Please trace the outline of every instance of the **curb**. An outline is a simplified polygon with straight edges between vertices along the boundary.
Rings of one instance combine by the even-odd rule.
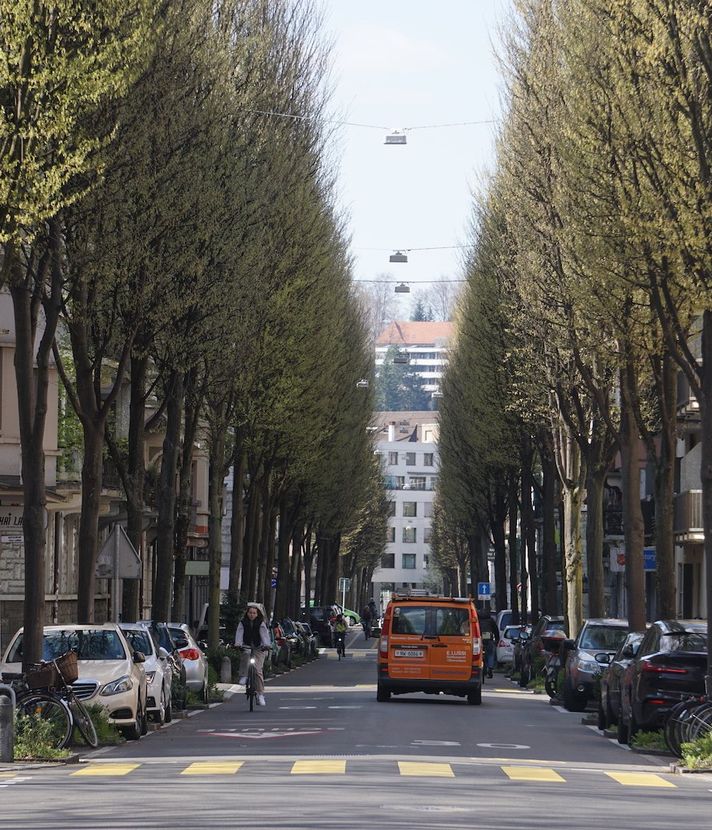
[[[80,763],[80,757],[78,753],[73,753],[67,757],[60,759],[39,759],[35,761],[21,760],[7,764],[0,765],[0,773],[10,772],[14,772],[60,766],[75,765]]]

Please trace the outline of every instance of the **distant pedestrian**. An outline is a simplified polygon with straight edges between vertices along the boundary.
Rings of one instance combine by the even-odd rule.
[[[496,660],[496,645],[499,638],[499,631],[496,622],[492,617],[490,611],[482,611],[479,614],[480,629],[484,647],[485,666],[488,678],[492,678]]]
[[[370,606],[366,605],[363,609],[361,613],[361,620],[363,627],[365,640],[368,640],[370,638],[371,628],[373,616]]]

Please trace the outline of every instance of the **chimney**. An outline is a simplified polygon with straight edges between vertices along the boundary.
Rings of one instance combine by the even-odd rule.
[[[391,421],[388,426],[388,442],[395,442],[395,421]]]

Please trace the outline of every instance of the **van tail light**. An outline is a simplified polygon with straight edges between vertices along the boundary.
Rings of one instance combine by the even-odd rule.
[[[388,636],[381,636],[379,646],[379,650],[381,654],[388,654]]]
[[[681,668],[674,668],[667,666],[654,663],[648,660],[641,660],[640,666],[641,672],[661,674],[663,673],[668,674],[687,674],[689,669]]]
[[[197,649],[192,647],[181,650],[180,653],[183,659],[194,661],[200,659],[200,651]]]
[[[482,652],[482,641],[480,637],[473,637],[472,642],[472,652],[473,656],[479,656]]]

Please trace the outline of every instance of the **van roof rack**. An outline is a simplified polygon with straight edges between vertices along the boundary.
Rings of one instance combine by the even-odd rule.
[[[433,594],[429,592],[416,593],[417,588],[408,593],[399,593],[395,592],[391,594],[391,601],[401,601],[408,600],[432,602],[440,602],[444,601],[462,603],[468,603],[473,602],[472,597],[458,597]]]

